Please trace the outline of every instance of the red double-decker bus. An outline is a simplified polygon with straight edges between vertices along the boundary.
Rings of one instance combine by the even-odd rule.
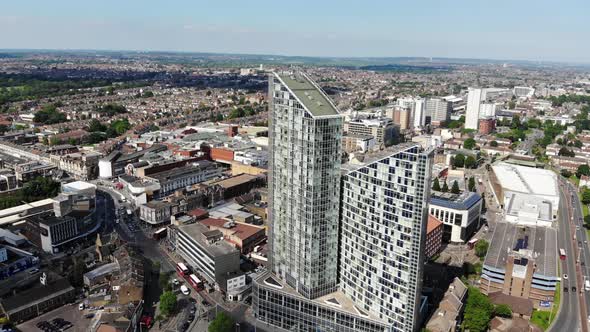
[[[183,278],[187,278],[189,276],[190,272],[190,271],[184,263],[180,262],[176,264],[176,270],[178,275]]]
[[[187,279],[188,281],[195,290],[199,291],[203,289],[203,284],[201,280],[194,274],[190,274],[188,278]]]

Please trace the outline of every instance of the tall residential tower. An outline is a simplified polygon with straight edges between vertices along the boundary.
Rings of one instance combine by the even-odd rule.
[[[271,102],[269,132],[271,156],[269,189],[270,251],[270,271],[256,276],[253,286],[253,310],[260,321],[291,331],[408,332],[416,330],[419,314],[424,245],[432,155],[415,144],[403,144],[358,157],[346,165],[341,165],[342,119],[329,98],[304,74],[272,74],[268,85]]]
[[[338,235],[338,216],[339,194],[338,188],[340,179],[339,174],[343,120],[332,103],[320,89],[307,77],[301,73],[295,74],[276,74],[270,77],[269,89],[271,96],[269,135],[270,159],[270,177],[269,190],[270,196],[269,217],[272,222],[270,231],[271,261],[272,272],[307,298],[315,298],[334,291],[337,285]]]

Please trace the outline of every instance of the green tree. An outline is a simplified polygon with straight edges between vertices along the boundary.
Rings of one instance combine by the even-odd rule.
[[[492,147],[496,147],[498,146],[498,142],[494,140],[490,142],[490,146]]]
[[[446,180],[445,180],[442,187],[441,191],[444,192],[448,192],[449,190]]]
[[[89,124],[88,129],[89,132],[102,132],[106,131],[107,127],[101,123],[101,122],[96,119],[92,119]]]
[[[465,156],[461,154],[457,154],[454,158],[454,166],[458,168],[460,168],[464,167],[465,163]]]
[[[559,151],[558,150],[558,155],[561,156],[571,157],[575,157],[575,153],[571,150],[565,147],[561,147]]]
[[[460,193],[460,189],[458,184],[457,181],[453,181],[453,183],[451,189],[451,193],[455,194],[459,194]]]
[[[465,159],[464,163],[464,167],[467,168],[474,168],[476,165],[476,161],[474,157],[472,156],[467,156]]]
[[[581,148],[583,147],[583,143],[579,140],[576,139],[574,142],[574,146],[577,148]]]
[[[58,145],[62,143],[60,139],[57,136],[53,135],[55,136],[51,136],[49,140],[49,144],[52,146]]]
[[[494,310],[493,315],[496,316],[507,318],[511,318],[512,316],[512,311],[510,307],[508,305],[504,304],[500,304],[496,306],[495,306]]]
[[[572,176],[572,173],[568,170],[566,169],[562,169],[560,172],[560,173],[563,177],[568,178]]]
[[[476,190],[476,185],[474,177],[470,177],[468,183],[468,190],[472,192],[475,192]]]
[[[170,291],[166,291],[161,294],[160,299],[159,307],[160,311],[164,316],[168,316],[173,312],[175,308],[177,303],[177,299],[176,294]]]
[[[440,185],[439,180],[438,178],[435,178],[433,182],[432,190],[436,191],[440,191],[441,189]]]
[[[208,332],[230,332],[234,331],[235,327],[235,324],[233,320],[229,315],[224,312],[221,312],[216,315],[215,319],[211,322],[208,328]]]
[[[487,331],[489,322],[491,319],[494,307],[487,296],[483,295],[476,287],[469,287],[468,292],[467,302],[465,306],[463,325],[463,329],[472,332],[482,332]]]
[[[584,215],[584,221],[586,228],[590,228],[590,215],[586,215],[585,217]]]
[[[581,200],[583,204],[590,204],[590,190],[586,188],[585,188],[582,193],[582,198]]]
[[[472,138],[469,138],[465,140],[463,144],[463,148],[468,149],[474,149],[476,145],[476,141]]]
[[[26,183],[22,189],[25,200],[29,201],[47,198],[51,197],[55,197],[59,193],[61,186],[60,182],[55,181],[49,177],[37,177],[32,180]]]
[[[36,112],[33,121],[37,123],[47,124],[51,124],[62,123],[67,121],[66,115],[62,113],[57,110],[57,106],[54,104],[47,104],[40,110]]]
[[[489,242],[488,242],[485,240],[481,239],[477,241],[475,245],[475,252],[478,257],[483,258],[484,258],[487,253],[489,246]]]
[[[590,167],[586,164],[578,166],[576,173],[577,178],[581,178],[582,175],[589,176],[590,176]]]
[[[517,104],[513,101],[510,101],[508,104],[508,108],[511,109],[515,109],[516,105]]]

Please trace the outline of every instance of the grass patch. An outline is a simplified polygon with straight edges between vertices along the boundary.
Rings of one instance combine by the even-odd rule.
[[[559,309],[561,292],[560,283],[557,283],[554,298],[553,308],[549,311],[542,311],[535,309],[532,314],[530,321],[544,331],[551,325],[551,323],[556,317]]]
[[[579,185],[580,179],[574,174],[575,175],[570,176],[569,180],[577,186],[575,187],[579,187]]]

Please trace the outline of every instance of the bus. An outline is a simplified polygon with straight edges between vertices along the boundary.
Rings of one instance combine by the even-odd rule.
[[[565,250],[562,248],[560,248],[559,251],[560,258],[561,260],[565,260],[566,256]]]
[[[180,277],[185,278],[190,274],[190,271],[184,263],[180,262],[176,264],[176,267],[177,273]]]
[[[164,227],[159,229],[153,233],[153,239],[155,240],[159,240],[166,237],[167,233],[167,228]]]
[[[203,284],[201,280],[194,274],[190,274],[188,278],[187,279],[188,281],[195,290],[199,291],[203,289]]]

